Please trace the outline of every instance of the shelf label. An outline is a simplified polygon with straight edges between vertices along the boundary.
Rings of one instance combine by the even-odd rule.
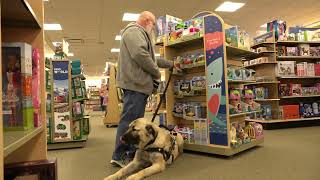
[[[204,37],[206,56],[206,65],[207,69],[206,73],[207,85],[207,103],[209,136],[210,144],[220,145],[224,146],[228,146],[228,133],[227,124],[226,87],[225,72],[224,74],[225,66],[225,49],[224,40],[223,23],[220,18],[219,18],[214,15],[209,15],[204,17],[204,23],[205,33]]]

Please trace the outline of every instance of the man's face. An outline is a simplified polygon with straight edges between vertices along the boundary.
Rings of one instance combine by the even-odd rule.
[[[149,34],[151,34],[155,27],[155,18],[151,18],[147,21],[146,30]]]

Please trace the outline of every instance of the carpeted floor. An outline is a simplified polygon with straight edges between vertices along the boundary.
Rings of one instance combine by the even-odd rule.
[[[320,180],[320,126],[312,127],[289,129],[275,130],[265,132],[265,142],[263,146],[242,153],[236,156],[229,158],[196,153],[185,153],[171,166],[166,169],[163,173],[155,175],[146,179],[155,180],[217,180]],[[89,139],[85,148],[50,151],[48,152],[49,158],[57,157],[58,161],[58,168],[59,180],[101,180],[106,176],[118,170],[109,164],[114,145],[114,141],[116,129],[103,127],[102,114],[97,116],[92,116],[90,120],[92,129]]]

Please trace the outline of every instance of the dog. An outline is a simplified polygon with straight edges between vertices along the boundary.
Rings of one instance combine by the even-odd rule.
[[[183,153],[183,138],[181,134],[170,130],[166,128],[162,128],[158,126],[146,119],[141,118],[134,121],[129,125],[129,129],[125,132],[121,138],[121,141],[124,143],[134,145],[137,149],[133,161],[124,167],[114,174],[107,177],[103,180],[114,180],[123,178],[126,176],[131,175],[125,180],[139,180],[157,173],[164,171],[167,165],[172,163],[177,157]]]

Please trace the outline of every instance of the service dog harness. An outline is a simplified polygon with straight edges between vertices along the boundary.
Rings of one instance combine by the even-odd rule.
[[[162,154],[165,161],[167,161],[171,158],[172,161],[171,162],[174,160],[174,156],[173,153],[172,153],[175,148],[177,132],[175,130],[171,130],[165,126],[160,126],[158,127],[163,128],[169,131],[170,133],[170,137],[171,145],[169,149],[169,151],[167,151],[163,148],[158,148],[156,147],[152,148],[148,148],[144,149],[144,151],[149,152],[155,152],[160,153]],[[154,143],[157,137],[157,136],[147,144],[146,147]]]

